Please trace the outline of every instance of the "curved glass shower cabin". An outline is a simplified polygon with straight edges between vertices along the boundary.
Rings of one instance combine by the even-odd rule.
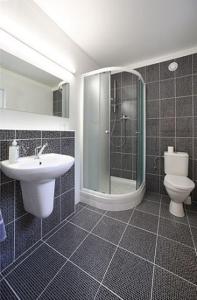
[[[84,93],[83,130],[83,179],[81,197],[82,201],[99,208],[110,210],[123,210],[131,208],[136,205],[142,200],[145,189],[145,90],[143,78],[138,72],[117,68],[113,68],[109,71],[100,70],[97,72],[85,75],[83,79]]]

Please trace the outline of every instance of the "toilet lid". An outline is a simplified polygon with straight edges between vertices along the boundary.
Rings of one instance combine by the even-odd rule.
[[[166,175],[165,178],[166,183],[171,184],[169,185],[176,187],[174,188],[183,189],[193,189],[195,186],[194,182],[192,180],[185,176],[170,175]]]

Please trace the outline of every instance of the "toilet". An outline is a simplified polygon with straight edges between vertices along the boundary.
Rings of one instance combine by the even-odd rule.
[[[183,202],[186,202],[195,185],[193,181],[187,177],[188,175],[188,169],[189,157],[188,153],[182,152],[164,152],[164,170],[165,172],[164,185],[169,196],[171,200],[169,208],[170,213],[178,217],[184,217]]]

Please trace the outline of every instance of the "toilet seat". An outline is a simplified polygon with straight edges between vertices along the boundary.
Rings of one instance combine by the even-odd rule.
[[[194,182],[192,180],[185,176],[171,175],[166,175],[164,179],[164,185],[165,185],[173,189],[184,190],[193,190],[193,189],[195,186]]]

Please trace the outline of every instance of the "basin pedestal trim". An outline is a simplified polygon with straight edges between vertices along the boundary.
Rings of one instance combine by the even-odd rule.
[[[21,181],[21,186],[23,198],[24,207],[26,211],[40,218],[45,218],[49,216],[52,213],[54,205],[54,197],[55,183],[55,179],[51,180],[45,180],[36,182],[31,182]]]

